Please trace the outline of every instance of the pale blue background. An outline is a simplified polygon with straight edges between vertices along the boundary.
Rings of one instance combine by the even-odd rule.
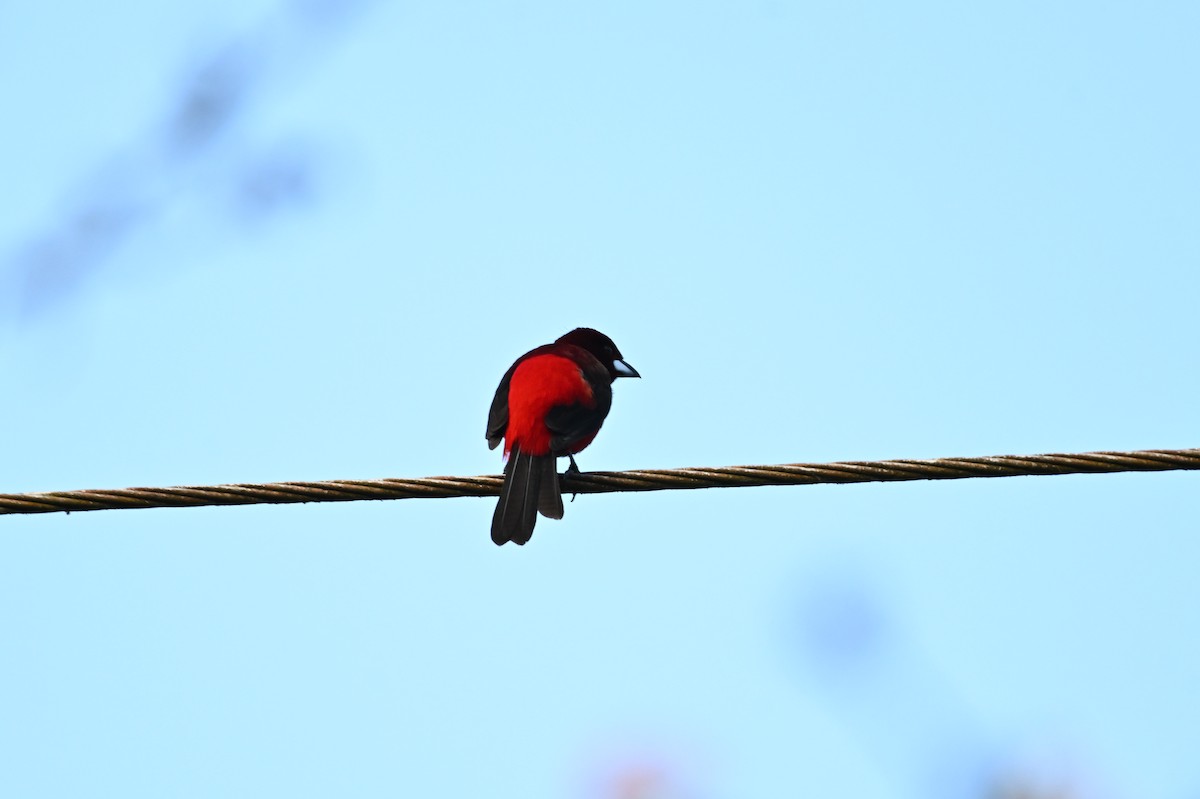
[[[494,385],[514,357],[581,324],[607,331],[646,379],[618,383],[613,414],[580,466],[601,469],[1195,446],[1200,246],[1200,4],[1180,3],[301,3],[227,2],[21,4],[0,6],[0,361],[4,428],[0,491],[488,473],[501,465],[482,437]],[[0,795],[16,797],[456,796],[461,797],[980,797],[1001,782],[1070,787],[1076,797],[1179,799],[1200,795],[1200,597],[1197,475],[1179,473],[582,496],[522,550],[489,543],[490,500],[455,500],[89,513],[0,518]],[[201,84],[232,102],[180,132],[180,106]]]

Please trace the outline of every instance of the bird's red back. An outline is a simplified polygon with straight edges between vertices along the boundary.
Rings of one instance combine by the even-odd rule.
[[[519,444],[522,450],[534,455],[550,454],[552,434],[546,423],[547,416],[553,408],[578,404],[588,408],[595,408],[595,391],[588,381],[580,364],[581,353],[578,348],[555,344],[540,349],[545,351],[522,360],[513,371],[508,392],[509,421],[505,434],[505,454],[509,452],[514,444]],[[584,443],[573,452],[584,449]]]

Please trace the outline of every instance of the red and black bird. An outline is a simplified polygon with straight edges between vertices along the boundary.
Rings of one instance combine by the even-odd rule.
[[[491,527],[491,538],[498,546],[510,541],[522,546],[530,540],[538,512],[549,518],[561,519],[564,512],[556,466],[557,457],[571,457],[571,469],[577,471],[573,456],[589,445],[601,427],[612,405],[612,383],[620,377],[641,377],[626,361],[610,338],[591,328],[577,328],[551,343],[537,348],[520,357],[503,376],[490,408],[486,437],[492,450],[504,440],[505,479]]]

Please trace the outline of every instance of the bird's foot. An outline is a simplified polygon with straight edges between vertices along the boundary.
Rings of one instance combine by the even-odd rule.
[[[570,464],[564,475],[570,477],[571,476],[581,474],[581,472],[572,454],[568,454]],[[573,503],[575,500],[576,494],[572,492],[570,501]]]

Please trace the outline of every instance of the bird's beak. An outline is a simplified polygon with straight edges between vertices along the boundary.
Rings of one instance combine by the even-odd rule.
[[[618,377],[627,377],[640,378],[640,374],[624,360],[618,359],[613,362],[612,367],[614,374]]]

